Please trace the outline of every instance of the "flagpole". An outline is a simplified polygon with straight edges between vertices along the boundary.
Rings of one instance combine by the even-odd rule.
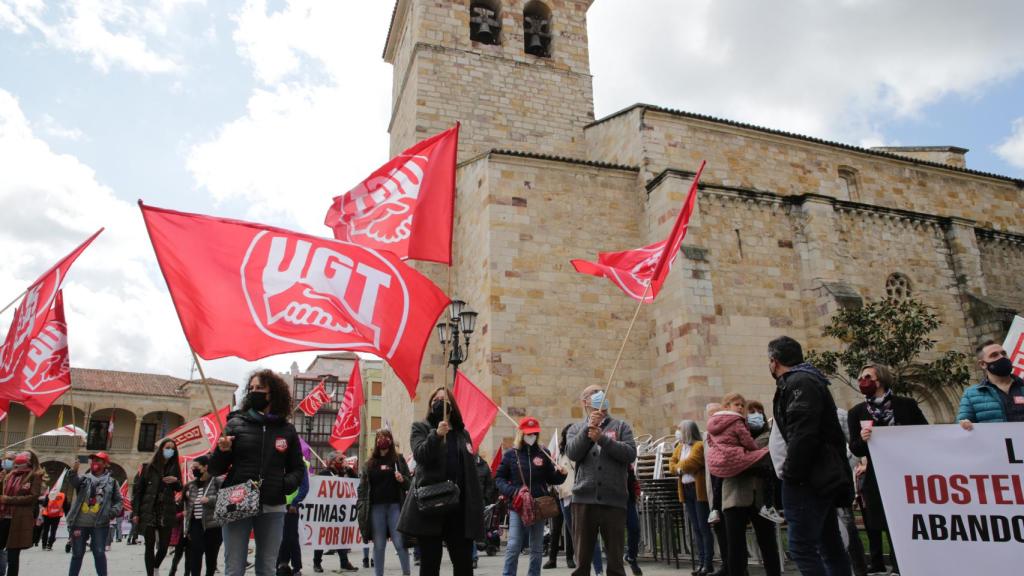
[[[221,418],[219,409],[214,400],[213,396],[203,369],[195,352],[189,344],[189,348],[196,366],[198,370],[212,408],[213,413],[220,428],[220,433],[222,434],[225,428],[225,423]]]
[[[495,406],[499,412],[513,424],[514,428],[518,428],[519,424],[516,420],[511,417],[506,411],[496,404]],[[544,454],[548,461],[557,466],[557,464],[545,450],[541,450],[542,454]],[[538,439],[539,442],[539,436]]]
[[[27,293],[27,289],[26,289],[2,309],[0,309],[0,315],[16,303]]]
[[[74,387],[70,386],[68,390],[69,397],[71,405],[71,409],[72,429],[74,431],[76,427],[76,423],[75,410],[76,410],[73,393]],[[80,450],[80,443],[76,434],[74,443],[75,449],[73,454],[76,458]]]
[[[623,339],[621,346],[604,390],[604,396],[607,401],[609,391],[613,382],[614,376],[621,360],[624,350],[631,332],[640,312],[642,306],[650,289],[650,285],[653,280],[653,277],[647,284],[641,298],[638,303],[634,314]]]

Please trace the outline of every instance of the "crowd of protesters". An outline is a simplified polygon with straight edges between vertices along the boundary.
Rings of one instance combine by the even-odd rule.
[[[383,574],[390,539],[403,575],[411,574],[413,558],[421,576],[439,575],[445,548],[455,576],[470,575],[477,567],[478,550],[491,546],[494,511],[503,507],[509,515],[502,576],[518,575],[520,557],[528,549],[528,576],[557,566],[560,551],[573,575],[625,576],[625,567],[640,576],[637,449],[630,423],[610,416],[611,400],[600,386],[588,386],[577,397],[584,418],[561,429],[557,455],[540,445],[542,422],[531,416],[521,418],[512,447],[500,454],[495,472],[475,450],[458,405],[446,387],[432,392],[426,416],[412,425],[409,456],[402,454],[390,430],[377,430],[370,458],[356,467],[341,453],[330,455],[320,475],[360,479],[356,506],[360,534],[373,548],[363,550],[362,566]],[[882,363],[867,363],[860,369],[857,383],[864,400],[846,410],[837,407],[824,374],[805,361],[800,343],[784,335],[768,343],[768,367],[776,386],[770,414],[761,403],[731,392],[705,408],[704,426],[692,419],[679,420],[668,470],[678,480],[678,496],[693,538],[694,576],[744,576],[748,567],[747,529],[751,525],[766,575],[781,575],[777,525],[786,524],[787,557],[803,576],[899,573],[870,449],[873,428],[929,424],[915,400],[893,394],[894,373]],[[175,442],[164,440],[133,480],[130,544],[141,534],[145,546],[141,567],[147,575],[158,575],[169,554],[172,576],[182,560],[186,576],[217,573],[222,549],[224,576],[241,576],[253,565],[258,576],[293,576],[303,570],[298,535],[298,510],[309,488],[309,473],[291,417],[293,400],[285,380],[267,369],[252,374],[239,409],[231,414],[212,454],[189,461],[192,481],[184,483]],[[0,574],[19,575],[23,550],[35,546],[52,551],[61,519],[68,525],[69,576],[78,575],[89,549],[97,575],[107,575],[106,553],[127,511],[107,453],[97,452],[71,465],[67,485],[50,490],[49,479],[32,450],[4,453],[0,479]],[[958,422],[968,432],[981,422],[1024,422],[1024,386],[1001,344],[986,340],[975,351],[984,380],[962,393]],[[233,488],[252,512],[236,518],[219,516],[217,503],[222,489]],[[334,550],[343,571],[357,571],[346,549]],[[854,510],[860,509],[869,549],[863,549]],[[323,550],[314,553],[314,573],[323,572]],[[250,534],[254,540],[255,557],[249,562]]]

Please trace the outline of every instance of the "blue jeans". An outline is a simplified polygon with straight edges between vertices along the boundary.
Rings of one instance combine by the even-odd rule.
[[[72,545],[72,556],[69,568],[69,576],[79,576],[88,540],[92,540],[93,544],[91,548],[97,576],[107,576],[107,565],[105,550],[110,525],[103,525],[89,528],[69,527],[69,535]]]
[[[563,516],[564,525],[570,540],[574,533],[572,521],[572,512],[571,505],[567,506],[560,500],[560,504]],[[600,538],[595,544],[593,555],[592,566],[595,574],[603,574],[603,564],[600,545]]]
[[[243,576],[246,570],[249,536],[252,531],[255,536],[255,576],[274,576],[276,572],[276,561],[283,534],[285,512],[281,512],[265,512],[253,517],[225,524],[222,528],[225,561],[224,576]]]
[[[807,487],[794,485],[783,481],[782,494],[784,513],[788,527],[788,546],[791,557],[802,576],[851,576],[851,564],[840,535],[835,506],[831,499],[823,498]]]
[[[523,548],[523,542],[525,538],[529,537],[530,555],[530,560],[528,576],[540,576],[543,556],[544,522],[537,522],[530,526],[525,526],[520,516],[516,512],[509,510],[509,533],[507,549],[505,554],[503,576],[516,576],[519,556]]]
[[[630,563],[636,563],[640,540],[640,527],[636,499],[631,493],[627,501],[626,527],[627,535],[627,545],[626,560]]]
[[[697,558],[697,566],[704,568],[709,572],[713,569],[714,549],[714,542],[712,532],[708,520],[710,512],[708,502],[698,502],[695,485],[691,484],[683,484],[684,506],[687,518],[692,528],[695,540],[695,554]]]
[[[397,529],[400,513],[400,506],[397,502],[388,504],[372,504],[371,509],[371,521],[373,540],[373,555],[375,576],[383,576],[387,540],[389,536],[399,556],[400,564],[404,575],[410,574],[410,567],[408,553],[404,545],[403,538]]]

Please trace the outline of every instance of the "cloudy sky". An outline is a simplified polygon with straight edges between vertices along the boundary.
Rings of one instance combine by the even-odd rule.
[[[44,269],[101,225],[108,229],[79,260],[65,286],[73,365],[189,375],[189,354],[138,214],[137,198],[158,206],[250,219],[327,235],[321,223],[330,198],[350,187],[387,158],[391,68],[380,59],[392,1],[232,0],[74,1],[0,0],[0,306],[7,303]],[[862,145],[955,145],[970,148],[969,167],[1024,178],[1024,42],[1019,38],[1024,6],[1019,0],[965,2],[948,0],[597,0],[588,15],[597,117],[641,101]],[[231,359],[208,362],[209,374],[237,382],[255,365]],[[304,365],[309,354],[269,358],[260,364],[283,370],[296,358]],[[13,315],[10,309],[0,317],[4,332]]]

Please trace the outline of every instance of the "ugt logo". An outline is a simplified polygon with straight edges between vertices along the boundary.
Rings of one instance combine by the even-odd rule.
[[[248,306],[256,325],[267,335],[278,340],[308,346],[343,349],[363,345],[381,349],[381,343],[391,343],[390,351],[381,350],[390,358],[401,340],[409,310],[408,288],[394,266],[374,250],[336,241],[300,238],[263,230],[252,239],[241,266],[242,285]],[[387,313],[388,323],[377,317],[378,304],[387,300],[389,312],[399,307],[398,314]]]
[[[371,178],[359,184],[342,198],[341,221],[346,224],[347,240],[357,242],[356,237],[363,236],[382,244],[394,244],[408,239],[411,232],[413,213],[423,180],[428,156],[408,156],[405,162],[385,176]]]

